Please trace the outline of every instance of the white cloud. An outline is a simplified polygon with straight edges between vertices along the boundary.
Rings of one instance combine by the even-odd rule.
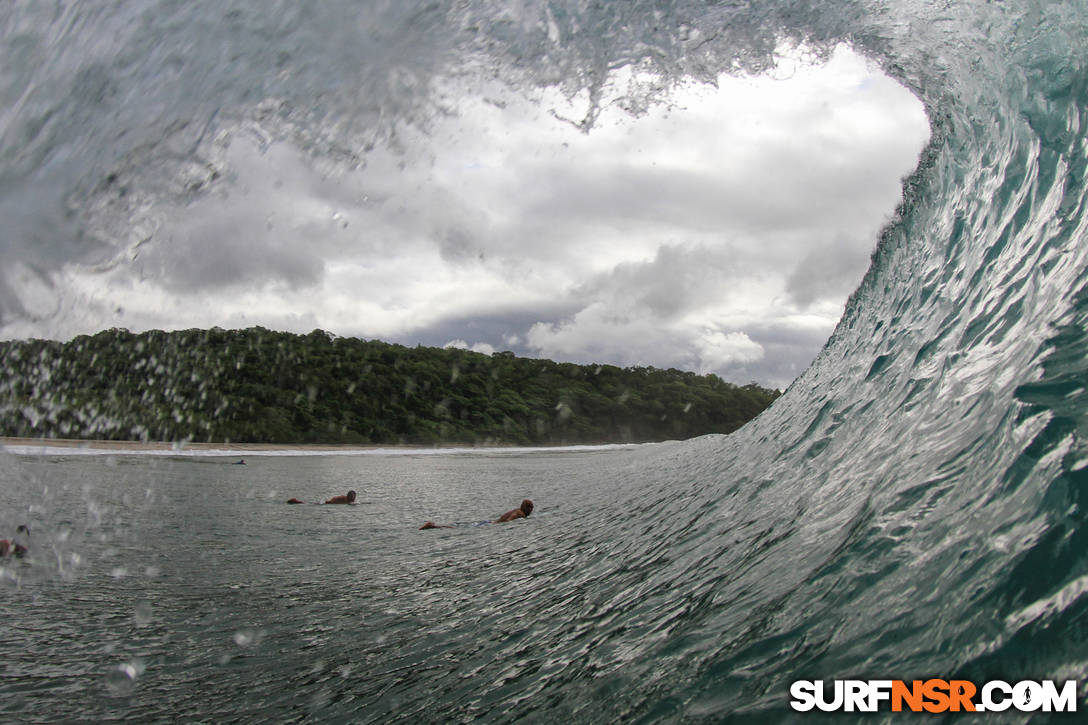
[[[584,362],[611,362],[624,365],[687,366],[680,360],[688,355],[680,346],[672,330],[662,327],[651,318],[628,314],[598,301],[593,301],[569,319],[554,323],[540,322],[532,326],[527,333],[527,346],[545,357]]]
[[[447,342],[443,347],[448,349],[451,348],[469,350],[487,355],[491,355],[496,351],[494,347],[486,343],[477,343],[470,345],[463,340],[458,339]]]
[[[765,352],[763,347],[752,341],[744,332],[733,332],[725,333],[719,330],[707,329],[695,342],[699,357],[698,371],[702,373],[714,372],[728,368],[739,363],[753,363],[763,359]]]

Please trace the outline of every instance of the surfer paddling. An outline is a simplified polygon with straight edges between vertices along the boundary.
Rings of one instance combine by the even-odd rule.
[[[344,495],[337,495],[330,498],[323,503],[327,504],[345,504],[354,505],[356,501],[357,495],[354,490],[350,490]],[[295,497],[292,497],[285,502],[288,504],[304,504],[306,502]]]
[[[508,511],[498,518],[494,523],[500,523],[507,522],[522,518],[528,517],[533,510],[534,506],[531,500],[524,499],[519,508]]]
[[[528,499],[524,499],[519,507],[503,514],[496,520],[492,523],[502,523],[524,518],[528,517],[534,509],[534,505],[532,501]],[[447,525],[438,525],[431,521],[427,521],[419,528],[422,530],[454,527]],[[486,524],[488,522],[481,522]]]
[[[14,556],[21,558],[27,554],[28,548],[20,540],[24,536],[29,539],[29,530],[27,526],[23,525],[18,525],[16,536],[12,540],[4,539],[0,539],[0,557]]]

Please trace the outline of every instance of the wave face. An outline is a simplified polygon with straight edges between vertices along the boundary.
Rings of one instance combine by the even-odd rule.
[[[610,69],[632,64],[670,79],[767,68],[775,45],[787,39],[824,51],[847,41],[922,98],[933,124],[933,139],[838,328],[812,366],[769,411],[734,435],[639,451],[641,465],[615,472],[625,494],[576,522],[580,537],[563,554],[574,575],[550,591],[522,595],[505,616],[582,621],[587,644],[612,653],[578,678],[535,674],[536,718],[560,712],[564,698],[597,697],[593,719],[788,719],[787,684],[797,678],[951,676],[985,679],[1088,678],[1084,625],[1088,612],[1088,452],[1083,441],[1088,403],[1088,218],[1085,214],[1088,22],[1082,3],[982,2],[624,2],[451,0],[414,4],[160,2],[139,4],[10,2],[1,11],[0,108],[4,108],[0,210],[10,230],[3,243],[43,279],[55,257],[34,251],[42,239],[73,239],[70,263],[113,265],[152,235],[154,203],[183,199],[214,182],[224,135],[244,133],[295,143],[330,165],[363,164],[366,148],[389,141],[398,123],[425,124],[442,107],[441,85],[486,75],[525,90],[554,85],[598,99]],[[10,269],[0,291],[5,316],[33,313],[30,295]],[[535,644],[540,653],[560,650],[561,627]],[[510,644],[486,642],[497,660],[515,656]],[[591,586],[593,606],[568,593]]]

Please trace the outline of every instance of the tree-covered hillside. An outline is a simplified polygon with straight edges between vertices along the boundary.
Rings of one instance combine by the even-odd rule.
[[[288,443],[539,444],[650,441],[731,432],[762,411],[779,393],[755,385],[735,386],[713,375],[640,367],[623,369],[607,365],[579,365],[516,357],[511,353],[482,354],[463,350],[403,346],[331,335],[318,329],[305,336],[256,328],[240,330],[151,331],[139,334],[114,329],[64,342],[41,340],[0,342],[0,435],[125,440],[174,440]]]

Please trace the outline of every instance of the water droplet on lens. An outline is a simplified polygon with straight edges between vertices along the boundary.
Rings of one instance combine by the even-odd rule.
[[[263,639],[264,632],[257,629],[247,628],[238,631],[233,635],[233,639],[236,644],[241,647],[248,647],[252,645],[257,644]]]
[[[125,696],[131,694],[134,688],[134,682],[122,668],[118,667],[110,672],[106,679],[106,686],[110,694],[116,696]]]
[[[116,567],[111,570],[111,575],[116,579],[118,579],[126,577],[128,573],[127,569],[124,567]]]
[[[134,613],[134,619],[137,626],[147,626],[152,621],[152,611],[150,602],[146,601],[142,601],[135,606]]]
[[[106,678],[106,687],[111,695],[121,697],[130,695],[134,691],[137,679],[144,672],[145,666],[142,661],[135,659],[131,661],[120,664],[109,672]]]

